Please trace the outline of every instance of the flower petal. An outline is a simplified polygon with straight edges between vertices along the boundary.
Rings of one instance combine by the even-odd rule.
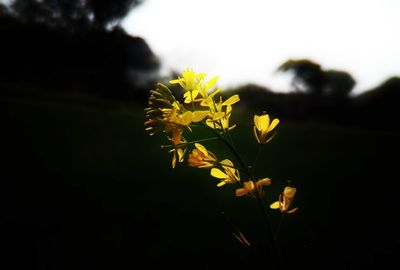
[[[256,129],[259,130],[260,130],[260,116],[256,115],[254,115],[254,124]]]
[[[253,191],[255,189],[255,185],[253,181],[249,180],[251,181],[248,181],[244,182],[244,186],[247,191]]]
[[[191,111],[187,111],[183,113],[180,117],[180,123],[178,123],[185,126],[189,125],[192,121],[193,117],[193,113]]]
[[[221,182],[217,184],[217,187],[220,187],[226,184],[226,182],[225,181],[221,181]]]
[[[179,162],[183,162],[184,158],[184,155],[185,151],[181,148],[180,148],[176,150],[178,155],[178,160]]]
[[[195,147],[200,151],[206,156],[208,156],[208,152],[206,148],[202,145],[199,143],[195,143]]]
[[[222,105],[232,105],[238,102],[239,101],[240,101],[239,95],[237,94],[236,94],[232,96],[225,101],[224,101]]]
[[[271,124],[268,128],[268,132],[272,131],[279,123],[280,122],[279,119],[275,118],[271,123]]]
[[[271,179],[269,178],[262,178],[264,179],[260,179],[257,183],[257,186],[260,187],[265,185],[266,186],[272,185],[271,184]]]
[[[233,168],[234,166],[233,162],[228,159],[225,159],[223,160],[219,163],[223,166],[224,166],[228,167]]]
[[[270,118],[268,114],[266,114],[262,115],[259,119],[259,124],[260,128],[258,128],[262,131],[267,131],[270,124]]]
[[[284,189],[283,194],[284,197],[290,199],[291,199],[295,196],[296,190],[297,192],[296,188],[288,186],[287,185]]]
[[[219,76],[215,76],[206,83],[205,88],[204,90],[206,91],[214,87],[219,79],[221,77]]]
[[[193,113],[193,117],[192,121],[194,122],[198,122],[203,120],[209,113],[209,111],[194,111]]]
[[[212,168],[210,173],[211,175],[212,176],[219,179],[226,179],[229,177],[226,174],[219,169],[217,168]]]
[[[278,201],[275,202],[270,205],[271,210],[272,209],[279,209],[280,207],[280,202]]]
[[[248,192],[248,190],[244,188],[240,188],[238,189],[237,189],[235,193],[237,197],[240,197],[246,195]]]

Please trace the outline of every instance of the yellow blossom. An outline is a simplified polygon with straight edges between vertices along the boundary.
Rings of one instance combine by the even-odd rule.
[[[210,112],[209,117],[206,121],[206,124],[212,128],[216,129],[227,130],[231,130],[237,125],[229,126],[229,121],[232,111],[232,105],[236,103],[240,100],[239,96],[236,94],[229,98],[225,101],[222,101],[222,97],[220,97],[220,101],[217,103],[210,97],[202,102],[203,107],[205,105],[209,107]]]
[[[167,134],[172,133],[171,139],[175,145],[181,144],[181,139],[183,131],[186,127],[190,129],[189,125],[193,122],[198,122],[204,119],[208,115],[208,111],[198,111],[190,112],[192,111],[187,111],[183,113],[179,113],[179,106],[174,104],[173,109],[165,109],[169,111],[169,112],[165,114],[164,120],[165,124],[165,131]]]
[[[216,84],[219,78],[219,76],[214,77],[208,81],[205,81],[206,73],[198,73],[190,69],[187,69],[182,72],[182,76],[177,79],[169,81],[172,84],[179,84],[186,92],[184,95],[184,103],[190,103],[196,101],[201,101],[208,96],[207,91],[212,89]],[[201,98],[197,99],[200,94]]]
[[[283,191],[279,196],[279,200],[271,204],[270,207],[272,209],[278,209],[283,213],[287,213],[289,214],[294,212],[298,209],[297,207],[290,210],[289,209],[292,203],[297,190],[294,187],[286,186]]]
[[[225,159],[220,162],[221,165],[224,171],[221,170],[217,168],[212,168],[210,173],[213,177],[218,178],[221,182],[217,185],[218,187],[222,186],[226,184],[233,184],[240,181],[240,177],[239,170],[235,169],[234,165],[229,159]]]
[[[255,183],[251,180],[247,181],[243,183],[243,188],[240,188],[236,190],[236,196],[239,197],[246,195],[247,195],[254,198],[258,198],[262,199],[264,196],[263,186],[267,186],[271,185],[271,180],[268,178],[263,178],[265,179],[261,179]]]
[[[172,158],[172,168],[175,168],[176,164],[176,162],[183,162],[184,160],[184,155],[186,151],[186,147],[182,148],[183,147],[177,147],[179,148],[175,148],[169,151],[173,155]]]
[[[180,106],[179,102],[175,100],[175,99],[168,87],[160,83],[159,82],[157,89],[149,91],[151,94],[148,102],[148,106],[145,110],[146,119],[145,124],[145,130],[149,132],[151,136],[159,131],[165,129],[165,123],[164,118],[168,116],[174,107],[179,108]]]
[[[280,120],[276,118],[271,121],[273,122],[270,122],[270,118],[268,114],[264,114],[260,116],[254,114],[254,134],[259,144],[265,144],[269,142],[273,137],[273,136],[269,137],[267,140],[267,137],[268,133],[272,131],[278,124]]]
[[[217,161],[217,159],[213,153],[207,150],[204,146],[199,143],[195,143],[196,148],[191,151],[193,152],[189,155],[188,162],[189,166],[193,167],[204,168],[212,168]]]

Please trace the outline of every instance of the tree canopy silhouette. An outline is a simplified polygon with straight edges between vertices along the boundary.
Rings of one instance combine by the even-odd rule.
[[[0,3],[0,35],[2,39],[0,46],[1,51],[5,52],[0,63],[0,81],[6,81],[13,84],[28,84],[33,86],[28,88],[52,91],[67,91],[87,93],[103,96],[123,99],[130,98],[134,99],[143,98],[142,89],[152,82],[157,75],[159,66],[159,60],[143,38],[132,36],[117,24],[131,8],[142,2],[142,0],[68,0],[14,0]]]
[[[308,93],[319,94],[322,92],[323,78],[323,72],[320,65],[309,60],[305,59],[295,60],[289,59],[278,67],[278,71],[287,72],[293,72],[293,78],[291,84],[295,91],[308,92]]]
[[[290,59],[278,66],[278,71],[285,72],[292,72],[293,76],[291,84],[295,91],[304,92],[318,96],[328,96],[338,98],[347,97],[355,85],[357,83],[350,74],[344,71],[334,70],[324,70],[319,64],[307,59],[300,59],[296,60]]]
[[[3,13],[5,9],[11,15],[27,23],[41,23],[54,28],[66,28],[73,31],[80,31],[94,28],[101,29],[111,29],[118,24],[123,17],[134,7],[143,2],[143,0],[62,0],[16,0],[11,2],[6,9],[3,8]]]

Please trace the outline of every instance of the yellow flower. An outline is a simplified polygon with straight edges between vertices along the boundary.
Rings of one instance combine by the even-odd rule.
[[[236,196],[239,197],[246,195],[247,195],[254,198],[258,198],[262,199],[264,196],[263,186],[267,186],[271,185],[271,180],[268,178],[263,178],[265,179],[261,179],[255,183],[251,180],[243,183],[243,188],[240,188],[236,190]]]
[[[296,193],[296,188],[288,186],[286,186],[283,191],[279,196],[279,200],[271,204],[270,207],[272,209],[278,209],[283,213],[289,213],[287,214],[294,213],[298,209],[297,207],[290,210],[289,209]]]
[[[186,151],[186,147],[177,147],[179,148],[175,148],[169,151],[173,155],[172,158],[172,168],[175,168],[177,160],[179,162],[183,162],[184,160],[184,155]]]
[[[175,145],[181,144],[181,139],[183,131],[186,127],[190,129],[189,125],[193,122],[198,122],[204,119],[208,115],[208,111],[198,111],[190,112],[192,111],[187,111],[183,113],[179,113],[180,108],[178,104],[174,103],[173,109],[164,109],[165,113],[165,116],[163,120],[165,124],[165,131],[167,134],[172,133],[171,139]]]
[[[231,130],[237,125],[229,126],[229,119],[231,115],[232,111],[232,105],[236,103],[240,100],[239,95],[235,94],[225,101],[223,102],[220,96],[220,100],[217,104],[210,95],[209,99],[205,99],[202,103],[203,106],[208,106],[210,111],[209,117],[211,118],[206,120],[206,124],[212,128],[216,129],[227,130]]]
[[[218,187],[222,186],[226,184],[233,184],[240,181],[240,176],[239,172],[236,168],[235,170],[234,164],[228,159],[224,159],[220,163],[224,171],[221,170],[217,168],[212,168],[210,174],[214,177],[220,179],[221,182],[217,185]]]
[[[178,145],[180,144],[182,140],[182,136],[184,128],[188,126],[191,122],[190,115],[186,114],[179,114],[178,111],[178,106],[174,106],[168,113],[167,111],[163,120],[165,124],[164,130],[167,135],[172,133],[172,136],[169,136],[174,145]]]
[[[184,89],[187,91],[193,91],[198,89],[198,85],[202,82],[207,74],[205,73],[197,73],[194,71],[190,69],[185,69],[182,73],[182,77],[177,78],[179,79],[171,80],[168,82],[171,84],[178,84]]]
[[[188,161],[189,166],[193,167],[204,168],[212,168],[217,161],[217,159],[215,155],[211,152],[207,150],[204,146],[199,143],[195,143],[196,150],[195,148],[189,156]]]
[[[275,118],[270,124],[270,118],[268,114],[264,114],[260,116],[254,114],[254,134],[259,144],[265,144],[269,142],[273,137],[274,136],[272,136],[267,139],[267,137],[268,133],[272,131],[278,124],[279,123],[279,119]]]
[[[219,76],[214,77],[208,81],[205,81],[206,73],[197,73],[191,69],[187,69],[182,72],[182,76],[177,79],[169,81],[172,84],[179,84],[186,92],[184,95],[185,100],[184,101],[185,103],[189,103],[197,101],[201,101],[208,96],[207,91],[213,88],[216,84],[219,78]],[[199,99],[195,99],[200,95],[202,97]]]
[[[171,113],[172,109],[175,107],[179,108],[180,106],[179,102],[175,100],[175,99],[168,87],[160,83],[159,82],[157,89],[150,91],[151,94],[148,102],[148,106],[145,110],[146,120],[144,124],[145,126],[145,130],[149,132],[151,136],[152,135],[165,128],[165,123],[164,118]]]

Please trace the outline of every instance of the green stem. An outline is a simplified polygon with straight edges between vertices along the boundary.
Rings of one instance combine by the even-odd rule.
[[[249,178],[251,175],[248,167],[240,155],[232,145],[220,134],[215,130],[207,126],[225,145],[232,153],[235,157],[239,163],[243,170],[247,175]]]
[[[276,238],[273,233],[272,226],[267,215],[263,202],[260,197],[257,197],[257,199],[258,205],[262,213],[263,219],[265,224],[267,228],[267,232],[268,238],[267,240],[269,244],[269,249],[271,257],[271,261],[273,266],[272,269],[274,269],[278,270],[279,268],[279,260],[277,246],[276,242]]]
[[[210,137],[212,138],[208,138],[196,140],[188,142],[183,143],[176,145],[161,145],[161,148],[178,148],[188,144],[191,144],[203,142],[213,140],[219,139],[219,137]]]

